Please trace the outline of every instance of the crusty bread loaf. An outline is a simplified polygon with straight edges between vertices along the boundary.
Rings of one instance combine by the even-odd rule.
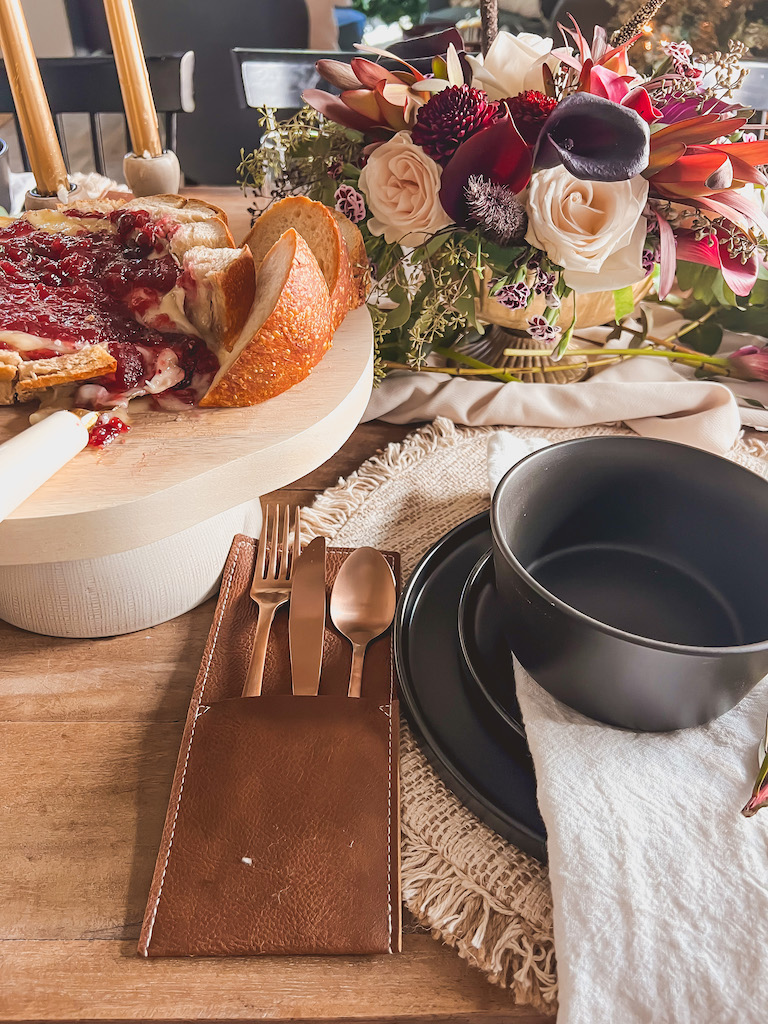
[[[229,354],[225,356],[208,392],[200,402],[201,406],[249,406],[276,396],[306,378],[331,345],[332,337],[331,301],[326,283],[317,261],[304,238],[291,228],[284,232],[262,259],[256,278],[256,299],[247,322]]]
[[[355,284],[345,241],[338,223],[326,206],[302,196],[285,198],[268,209],[259,217],[244,242],[251,250],[258,269],[267,252],[287,229],[293,228],[305,239],[313,253],[325,278],[330,295],[334,330],[338,327],[350,309],[355,308],[360,304],[358,289]]]
[[[329,348],[334,331],[349,310],[364,301],[368,277],[363,239],[355,225],[321,205],[299,196],[279,202],[257,222],[249,238],[249,247],[235,248],[223,213],[209,204],[176,196],[158,196],[145,199],[82,201],[64,209],[35,211],[24,216],[37,228],[60,233],[104,231],[125,237],[126,220],[114,215],[122,211],[147,214],[162,229],[157,236],[183,268],[178,283],[155,305],[143,305],[133,315],[148,327],[200,336],[222,364],[200,406],[248,406],[277,395],[305,378]],[[97,345],[47,359],[25,360],[19,352],[0,349],[0,404],[29,400],[64,385],[98,379],[115,371],[116,362],[104,347]],[[148,219],[139,217],[136,228],[127,220],[128,238],[147,227]],[[50,339],[40,338],[40,348],[49,348]],[[347,248],[353,250],[354,274]]]
[[[338,225],[346,245],[355,286],[355,302],[353,308],[365,303],[370,291],[371,283],[370,262],[367,255],[363,236],[356,224],[338,210],[330,209],[331,213]]]

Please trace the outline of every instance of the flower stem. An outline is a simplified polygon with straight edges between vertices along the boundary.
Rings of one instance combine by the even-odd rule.
[[[513,382],[517,379],[508,372],[492,366],[481,361],[464,353],[458,352],[453,349],[437,346],[433,346],[432,351],[435,354],[466,366],[473,368],[479,372],[492,373],[495,375],[504,375],[507,382]]]
[[[569,349],[566,354],[569,357],[588,356],[609,358],[658,357],[695,365],[712,365],[727,370],[731,367],[727,358],[714,357],[694,352],[682,352],[670,350],[658,351],[651,348],[635,349],[593,348],[591,349]],[[543,349],[539,350],[521,349],[504,349],[504,355],[511,356],[522,356],[549,355],[551,350]]]
[[[708,320],[717,310],[713,307],[698,319],[694,320],[676,332],[663,339],[648,338],[652,343],[663,347],[667,347],[673,350],[699,355],[696,351],[686,346],[679,346],[675,344],[676,341]]]
[[[385,361],[381,364],[387,369],[401,369],[416,372],[441,373],[453,376],[497,376],[501,382],[514,382],[518,379],[503,370],[491,368],[446,367],[422,366],[415,367],[408,364],[390,361]]]

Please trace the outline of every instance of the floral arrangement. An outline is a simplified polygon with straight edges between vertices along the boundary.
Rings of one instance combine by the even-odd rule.
[[[708,60],[685,43],[664,43],[662,61],[645,76],[632,69],[632,49],[663,0],[650,0],[609,39],[600,27],[588,42],[575,22],[560,26],[564,45],[536,36],[498,33],[483,56],[468,55],[456,31],[409,42],[409,53],[370,51],[349,63],[318,61],[318,71],[341,95],[310,89],[304,96],[307,106],[288,122],[272,126],[269,144],[242,160],[242,184],[261,191],[267,181],[274,198],[300,191],[337,208],[360,227],[374,272],[371,304],[380,372],[395,368],[431,369],[431,354],[451,359],[444,372],[491,375],[506,381],[519,377],[467,355],[466,341],[484,333],[489,302],[520,317],[523,336],[557,359],[569,349],[581,302],[598,293],[612,292],[611,316],[619,320],[634,309],[637,290],[656,285],[660,299],[673,300],[673,286],[685,290],[690,337],[654,340],[666,356],[701,368],[706,373],[768,376],[761,348],[718,359],[714,314],[720,308],[733,317],[768,305],[768,217],[763,209],[768,140],[757,139],[746,126],[750,112],[738,108],[729,97],[743,75],[737,47]],[[611,352],[612,359],[639,354],[635,347]]]

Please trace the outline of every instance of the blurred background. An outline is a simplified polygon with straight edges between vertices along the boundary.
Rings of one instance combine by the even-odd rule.
[[[146,55],[166,60],[150,62],[150,74],[161,124],[178,156],[188,184],[235,185],[241,149],[253,150],[263,133],[256,107],[268,105],[288,114],[299,106],[302,88],[321,86],[314,73],[315,52],[340,51],[341,59],[351,59],[357,42],[385,48],[456,24],[468,49],[479,49],[480,31],[477,0],[217,0],[133,0]],[[58,129],[67,149],[65,155],[71,171],[101,170],[119,181],[126,139],[102,0],[24,0],[24,7]],[[768,56],[768,0],[668,0],[649,29],[669,39],[688,38],[698,52],[726,49],[731,36],[745,41],[752,59]],[[635,0],[499,0],[500,25],[510,31],[560,35],[555,26],[572,13],[589,38],[596,23],[615,28],[641,5]],[[22,170],[24,158],[15,130],[11,104],[0,90],[0,135],[8,140],[12,170]],[[633,51],[633,61],[655,58],[650,43]]]

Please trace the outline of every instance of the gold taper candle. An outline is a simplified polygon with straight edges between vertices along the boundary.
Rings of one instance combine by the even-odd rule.
[[[131,0],[103,0],[133,149],[136,155],[158,157],[162,152],[157,117],[134,10]]]
[[[0,0],[0,42],[18,119],[39,194],[47,196],[69,191],[68,177],[20,0]]]

